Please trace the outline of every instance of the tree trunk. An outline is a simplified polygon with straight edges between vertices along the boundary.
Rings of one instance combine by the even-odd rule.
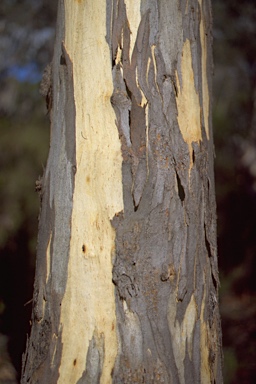
[[[218,302],[218,279],[216,233],[216,213],[213,168],[213,146],[211,120],[211,104],[212,46],[210,0],[87,0],[61,0],[59,4],[55,50],[52,65],[44,80],[44,90],[47,95],[51,119],[51,147],[41,188],[42,206],[40,215],[32,326],[23,360],[22,383],[155,383],[221,383],[221,337]]]

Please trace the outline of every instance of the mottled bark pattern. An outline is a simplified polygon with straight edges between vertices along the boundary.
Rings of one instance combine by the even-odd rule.
[[[218,302],[218,281],[216,231],[216,213],[213,168],[213,147],[211,123],[211,17],[210,0],[99,0],[82,1],[60,0],[54,58],[48,74],[52,83],[45,82],[43,92],[50,99],[51,145],[45,174],[39,186],[42,203],[40,218],[31,333],[23,359],[22,383],[121,384],[137,383],[194,384],[222,383],[221,368],[221,337]]]
[[[113,375],[113,383],[221,383],[221,342],[218,303],[218,283],[216,235],[216,213],[213,168],[213,149],[211,129],[211,112],[207,124],[210,128],[208,138],[205,125],[209,116],[203,116],[203,92],[202,77],[207,76],[208,87],[211,87],[212,60],[211,55],[211,18],[209,1],[202,1],[202,8],[197,1],[141,1],[139,26],[135,31],[130,23],[128,1],[122,0],[108,1],[108,10],[113,10],[107,36],[112,56],[114,89],[111,101],[116,114],[116,122],[122,144],[124,211],[117,214],[111,223],[116,231],[116,255],[113,271],[113,281],[116,286],[116,300],[120,349]],[[190,144],[184,141],[178,122],[177,99],[178,95],[177,77],[182,84],[182,47],[186,40],[190,42],[195,91],[199,96],[201,111],[201,139]],[[200,22],[204,19],[206,47],[202,47],[200,36]],[[207,50],[207,73],[202,73],[202,48]]]
[[[75,147],[75,112],[73,84],[72,65],[63,43],[63,23],[64,19],[62,2],[60,2],[58,24],[55,51],[51,70],[53,84],[49,84],[53,93],[53,98],[50,111],[51,117],[51,146],[46,169],[42,181],[41,191],[42,201],[42,207],[40,211],[36,271],[34,290],[31,334],[27,342],[26,352],[23,356],[23,370],[21,383],[56,383],[58,379],[58,368],[60,364],[62,347],[61,340],[60,315],[61,303],[65,290],[67,278],[67,270],[69,254],[70,228],[70,220],[72,209],[72,199],[74,184],[74,175],[76,170]]]

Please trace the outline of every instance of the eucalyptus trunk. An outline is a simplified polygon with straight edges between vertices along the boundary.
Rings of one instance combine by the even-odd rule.
[[[80,384],[137,383],[222,383],[221,364],[221,336],[218,301],[218,278],[216,232],[216,212],[213,167],[213,146],[211,114],[212,41],[211,30],[211,0],[61,0],[59,4],[54,58],[43,79],[42,88],[47,98],[51,123],[51,145],[46,169],[39,187],[42,201],[40,217],[31,332],[23,359],[22,383],[76,383]]]

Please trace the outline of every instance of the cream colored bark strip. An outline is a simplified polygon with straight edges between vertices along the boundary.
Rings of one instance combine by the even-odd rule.
[[[155,78],[155,84],[157,88],[159,94],[161,94],[158,86],[157,79],[157,68],[155,54],[155,50],[156,46],[154,45],[152,45],[151,48],[151,53],[153,61],[154,68]]]
[[[123,65],[121,64],[122,56],[122,52],[123,52],[121,48],[120,47],[119,45],[118,47],[115,61],[116,66],[118,64]]]
[[[176,71],[176,74],[178,93],[176,100],[177,102],[178,118],[178,122],[184,141],[188,144],[190,156],[190,164],[192,167],[192,142],[199,142],[202,138],[201,129],[200,106],[199,96],[195,89],[194,74],[192,66],[191,48],[189,40],[187,39],[184,44],[183,47],[181,65],[181,73],[182,79],[180,79]]]
[[[209,106],[210,104],[209,91],[207,79],[208,79],[207,72],[207,42],[205,29],[202,5],[202,0],[199,0],[201,11],[200,33],[201,44],[202,48],[202,93],[204,121],[207,138],[209,141]]]
[[[146,75],[146,79],[147,85],[149,85],[148,82],[148,78],[149,72],[151,61],[151,57],[148,58],[147,66]]]
[[[123,209],[122,182],[121,166],[122,162],[120,144],[113,111],[110,100],[113,90],[109,47],[105,41],[106,27],[105,0],[83,1],[65,0],[65,47],[73,63],[74,91],[76,110],[76,150],[77,168],[73,201],[72,227],[67,288],[61,307],[61,318],[63,350],[58,383],[76,383],[84,371],[89,342],[96,333],[104,340],[104,364],[100,382],[106,384],[111,382],[111,375],[117,352],[117,344],[114,287],[112,281],[112,257],[114,253],[115,235],[110,220],[115,214]]]
[[[138,28],[141,20],[141,16],[140,9],[141,3],[139,0],[133,1],[135,0],[125,0],[126,9],[127,17],[131,34],[130,35],[130,59],[131,61],[132,54],[136,40]]]

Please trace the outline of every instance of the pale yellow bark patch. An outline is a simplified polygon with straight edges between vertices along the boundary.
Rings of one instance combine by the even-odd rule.
[[[156,46],[154,45],[152,45],[151,48],[151,53],[154,67],[155,79],[155,84],[157,88],[159,94],[161,94],[158,86],[157,79],[157,68],[155,54],[155,50]]]
[[[209,141],[209,109],[210,101],[209,94],[207,70],[207,42],[205,29],[203,13],[202,6],[202,0],[199,0],[201,11],[200,33],[201,44],[202,50],[202,56],[201,60],[202,64],[202,83],[203,109],[204,121],[207,138]]]
[[[179,379],[181,384],[185,384],[185,376],[184,363],[186,352],[186,347],[188,348],[188,352],[191,359],[192,359],[193,339],[194,330],[197,316],[197,308],[195,298],[193,294],[188,305],[185,313],[183,322],[181,324],[176,318],[176,310],[177,306],[176,297],[176,292],[174,292],[169,296],[168,309],[168,314],[167,312],[169,329],[172,337],[173,349],[174,357],[176,365],[178,371]]]
[[[130,32],[131,32],[130,37],[130,59],[131,59],[137,36],[137,33],[138,29],[141,19],[140,7],[141,5],[139,0],[133,1],[135,0],[125,0],[127,18],[128,20]]]
[[[115,62],[116,65],[121,64],[122,56],[122,50],[119,45],[117,50]]]
[[[184,343],[184,344],[187,343],[188,351],[190,359],[192,360],[193,340],[194,329],[196,321],[197,315],[197,307],[194,295],[192,295],[191,298],[190,302],[186,310],[183,323],[182,324],[182,332]]]
[[[202,138],[201,130],[201,126],[200,105],[199,96],[195,89],[194,74],[192,64],[191,49],[189,40],[187,39],[184,44],[183,47],[181,63],[181,78],[180,80],[177,71],[176,74],[178,94],[176,99],[177,103],[178,117],[178,122],[184,141],[188,144],[190,156],[190,166],[192,166],[192,142],[199,142]]]
[[[110,100],[113,90],[109,47],[105,41],[106,27],[105,1],[99,0],[76,2],[65,0],[65,46],[73,64],[74,86],[74,94],[76,110],[76,152],[77,168],[73,201],[72,226],[67,286],[61,309],[62,345],[63,349],[58,383],[76,383],[84,371],[89,343],[96,331],[104,340],[104,364],[100,382],[106,384],[111,383],[111,372],[114,366],[117,350],[117,342],[114,287],[112,281],[112,261],[115,243],[115,233],[109,221],[115,214],[123,209],[122,180],[121,166],[122,162],[120,144],[115,121],[115,116]]]
[[[147,85],[149,85],[148,82],[148,77],[151,61],[151,57],[148,58],[147,66],[146,75],[146,79]]]

